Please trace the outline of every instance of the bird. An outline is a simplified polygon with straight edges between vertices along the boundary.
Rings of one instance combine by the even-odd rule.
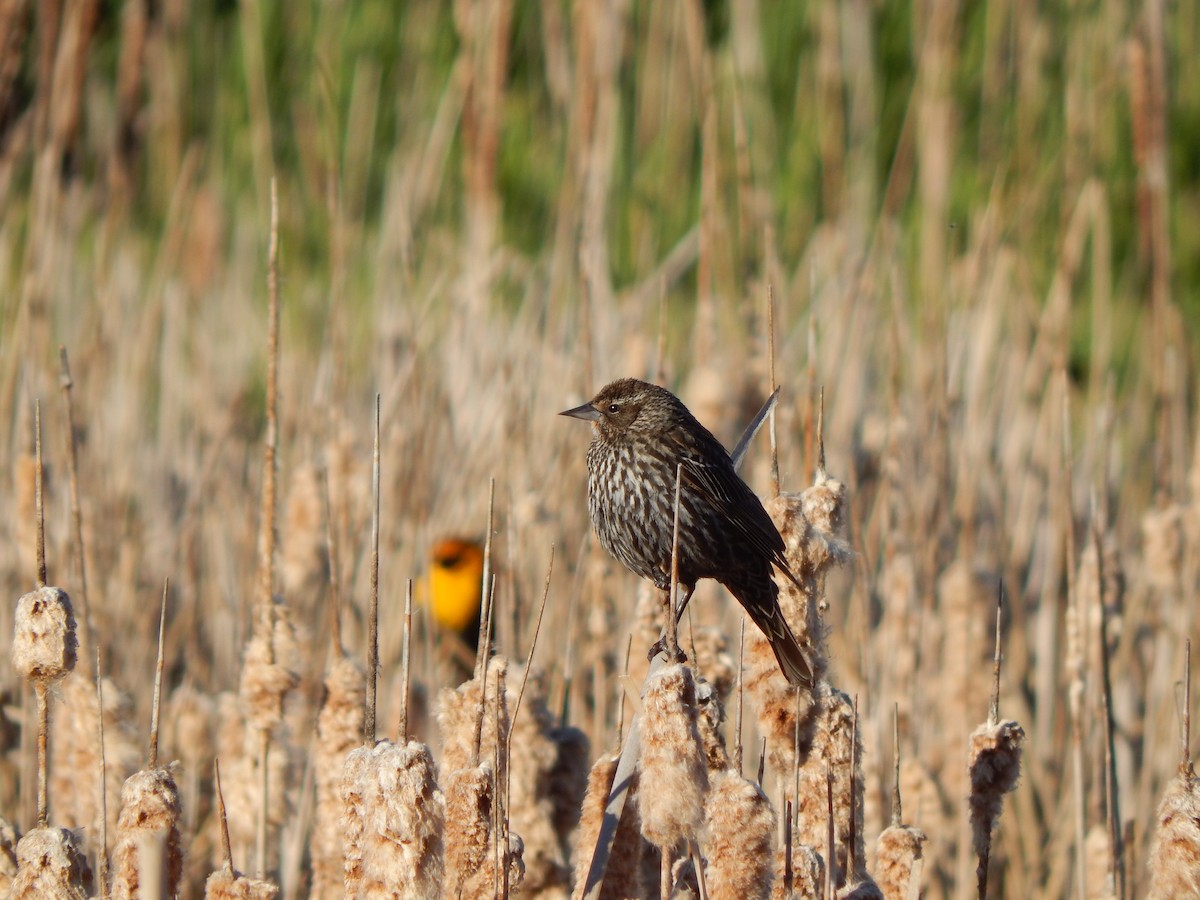
[[[480,626],[479,620],[484,553],[477,541],[461,537],[447,537],[437,541],[430,551],[428,598],[431,617],[440,628],[459,635],[470,648],[474,649],[478,641]]]
[[[588,402],[559,414],[591,422],[594,437],[588,449],[588,505],[592,526],[603,547],[630,571],[653,582],[662,592],[670,591],[676,479],[679,471],[679,532],[676,573],[685,595],[675,614],[681,616],[700,578],[711,578],[726,586],[768,640],[785,677],[793,686],[813,686],[813,669],[782,613],[772,567],[799,585],[786,560],[784,540],[753,490],[741,479],[727,450],[670,390],[638,379],[622,378],[605,386]]]

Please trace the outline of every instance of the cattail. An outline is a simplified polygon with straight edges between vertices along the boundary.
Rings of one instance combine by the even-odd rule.
[[[13,667],[26,681],[46,687],[65,678],[75,668],[77,647],[76,624],[70,599],[66,592],[56,587],[44,585],[22,596],[18,602],[15,623],[15,633],[11,650]]]
[[[969,810],[973,846],[978,859],[977,882],[986,887],[986,872],[991,843],[991,836],[1001,811],[1003,795],[1013,790],[1019,780],[1022,746],[1025,735],[1020,725],[1010,720],[985,722],[970,735],[968,767],[970,781]]]
[[[85,840],[97,853],[100,834],[100,773],[98,735],[100,710],[95,685],[80,671],[63,680],[57,694],[56,712],[51,723],[50,760],[50,787],[55,821],[66,827],[83,829]],[[122,789],[125,779],[139,768],[145,753],[137,729],[132,698],[107,677],[102,682],[105,763],[104,767],[106,826],[110,833],[116,829]]]
[[[227,869],[223,869],[212,873],[207,879],[205,887],[205,900],[274,900],[279,894],[279,887],[268,881],[252,878]]]
[[[553,808],[553,822],[561,844],[568,846],[568,840],[580,819],[581,805],[588,782],[589,770],[590,743],[586,734],[575,726],[560,726],[549,729],[548,736],[557,748],[556,761],[549,774],[549,793]]]
[[[89,900],[93,885],[93,877],[81,842],[76,834],[66,829],[53,827],[39,827],[27,833],[19,842],[16,849],[17,871],[8,895],[11,900],[44,900],[49,897],[58,900]]]
[[[1184,536],[1184,510],[1178,503],[1166,503],[1145,513],[1142,520],[1144,570],[1150,585],[1165,593],[1173,593],[1180,590],[1185,541]]]
[[[217,697],[217,743],[221,750],[222,780],[230,796],[236,799],[229,810],[228,827],[233,845],[242,852],[255,847],[257,833],[257,812],[263,804],[262,789],[261,733],[248,725],[243,713],[243,704],[235,694],[224,692]],[[269,747],[266,762],[268,780],[266,804],[267,824],[272,831],[282,826],[288,815],[287,799],[283,787],[287,775],[288,759],[287,749],[281,741],[273,741]],[[221,843],[210,833],[209,844],[213,849],[213,864],[221,864],[218,852]],[[216,819],[209,819],[209,826],[215,829]],[[267,843],[272,849],[277,842]]]
[[[772,849],[775,831],[775,813],[766,797],[758,786],[730,768],[710,774],[710,792],[708,797],[701,849],[707,862],[704,872],[708,895],[713,900],[750,900],[754,898],[765,900],[771,896],[774,856]]]
[[[290,598],[314,599],[327,580],[327,566],[326,541],[321,482],[317,467],[311,464],[297,466],[292,475],[284,508],[284,526],[281,531],[280,575],[284,594]]]
[[[577,780],[572,785],[569,764],[563,769],[562,752],[579,752],[579,742],[560,745],[554,740],[555,718],[547,706],[544,680],[539,673],[531,672],[526,684],[519,715],[511,724],[512,758],[505,763],[509,770],[509,791],[508,810],[511,827],[523,840],[524,862],[524,891],[535,893],[557,887],[565,891],[570,885],[570,870],[564,850],[565,845],[555,824],[564,806],[579,807],[582,796],[582,783]],[[509,709],[516,708],[515,690],[509,690],[505,704]],[[556,780],[552,774],[561,769],[566,777]],[[511,679],[512,684],[519,685],[521,676],[518,672]],[[585,742],[581,748],[586,755],[587,747]]]
[[[835,872],[844,873],[846,883],[855,883],[865,874],[862,829],[862,797],[861,746],[855,726],[855,714],[852,702],[845,694],[832,690],[820,699],[812,736],[811,748],[799,769],[796,795],[797,843],[825,847],[829,826],[827,775],[832,775],[834,825],[837,838]],[[852,855],[857,871],[847,872],[847,865]]]
[[[337,824],[342,812],[341,781],[341,765],[348,752],[361,743],[366,686],[364,674],[358,665],[339,653],[333,661],[325,681],[325,696],[317,721],[317,738],[314,754],[314,775],[316,794],[316,805],[309,847],[312,869],[310,896],[315,899],[343,897],[342,832]]]
[[[1087,896],[1088,900],[1117,900],[1114,883],[1110,835],[1106,826],[1102,824],[1095,824],[1088,830],[1085,841],[1085,861]],[[1200,890],[1200,882],[1196,882],[1196,888]]]
[[[697,675],[712,685],[721,701],[725,702],[732,691],[736,675],[736,660],[730,651],[729,642],[724,631],[715,627],[697,626],[686,630],[686,638],[680,637],[692,659],[693,668]]]
[[[653,790],[641,793],[640,807],[642,833],[649,841],[665,851],[671,851],[681,843],[696,838],[702,825],[708,780],[703,747],[697,725],[696,688],[689,668],[679,663],[668,665],[648,677],[643,697],[644,710],[639,765],[640,783],[654,786]]]
[[[4,817],[0,815],[0,897],[7,897],[10,887],[18,869],[16,852],[19,836],[13,825]]]
[[[507,672],[508,662],[503,656],[494,656],[489,660],[486,679],[473,678],[453,689],[444,689],[439,694],[436,713],[443,744],[440,768],[448,772],[473,767],[481,760],[491,759],[496,745],[498,733],[507,733],[508,725],[507,701],[498,705],[496,693],[492,688]],[[486,698],[481,698],[485,679],[488,686]]]
[[[848,544],[837,534],[843,526],[846,487],[819,471],[815,484],[801,494],[783,493],[764,504],[784,540],[787,561],[800,586],[780,574],[775,576],[781,609],[812,665],[815,683],[821,681],[827,668],[821,610],[824,604],[824,582],[829,569],[852,558]],[[757,704],[760,732],[766,737],[770,763],[777,773],[790,773],[795,767],[794,749],[799,715],[801,743],[805,745],[815,710],[812,690],[791,688],[778,670],[765,638],[755,629],[746,633],[747,665],[746,689]]]
[[[630,785],[609,855],[605,877],[599,896],[600,900],[620,900],[642,896],[641,860],[643,845],[637,799],[637,775]],[[591,768],[582,805],[573,858],[576,880],[573,900],[582,900],[588,871],[600,830],[609,794],[619,761],[619,754],[609,753],[601,756]]]
[[[444,870],[443,895],[446,899],[475,896],[464,891],[471,877],[484,867],[492,848],[491,828],[495,798],[495,787],[492,769],[489,763],[451,772],[444,780],[446,823],[444,838]]]
[[[790,868],[788,865],[784,848],[780,848],[775,855],[775,873],[771,896],[772,900],[821,900],[824,896],[825,864],[822,856],[809,845],[793,843]]]
[[[1200,787],[1190,761],[1185,761],[1168,784],[1157,810],[1157,829],[1150,852],[1148,863],[1150,886],[1147,896],[1152,899],[1197,896],[1200,892],[1200,795]]]
[[[725,717],[720,698],[713,685],[701,678],[696,681],[697,710],[697,725],[703,747],[707,770],[710,774],[730,767],[731,763],[721,729]]]
[[[247,722],[260,732],[268,733],[283,724],[283,703],[287,695],[298,683],[296,668],[299,654],[295,631],[288,617],[286,605],[276,600],[268,609],[260,611],[253,636],[247,644],[239,687],[239,695]]]
[[[355,749],[346,756],[343,782],[345,854],[345,894],[353,897],[382,896],[425,898],[439,895],[442,883],[445,800],[435,781],[435,765],[426,745],[414,741],[402,746],[383,740],[375,746]]]
[[[167,896],[175,896],[178,892],[182,876],[183,860],[179,822],[181,815],[180,798],[172,767],[141,770],[127,779],[122,790],[121,807],[117,825],[117,842],[113,852],[113,874],[112,897],[116,900],[131,900],[139,896],[139,869],[141,840],[148,834],[164,835],[165,843]]]
[[[879,836],[876,847],[876,859],[875,872],[877,886],[886,900],[906,900],[911,896],[919,896],[923,865],[923,845],[927,839],[923,831],[911,826],[895,823],[884,830]]]

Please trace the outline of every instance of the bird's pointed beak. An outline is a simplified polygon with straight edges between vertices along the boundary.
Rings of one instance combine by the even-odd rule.
[[[600,412],[590,403],[585,403],[583,405],[563,411],[559,415],[581,419],[594,422],[599,420],[601,416]]]

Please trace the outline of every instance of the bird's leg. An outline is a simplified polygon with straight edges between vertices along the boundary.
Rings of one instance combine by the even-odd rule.
[[[657,655],[665,651],[669,661],[678,662],[685,662],[687,657],[679,648],[677,636],[677,624],[689,601],[694,590],[694,586],[685,586],[685,594],[680,605],[676,608],[673,602],[674,599],[669,588],[662,592],[662,603],[664,608],[665,632],[665,637],[659,639],[650,649],[647,657],[650,661]]]

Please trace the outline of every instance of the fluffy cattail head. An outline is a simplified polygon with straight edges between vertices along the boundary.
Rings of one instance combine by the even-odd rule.
[[[244,876],[238,873],[224,869],[211,874],[205,883],[205,900],[273,900],[279,895],[279,888],[273,883]]]
[[[18,870],[10,889],[9,900],[41,900],[48,897],[57,900],[87,900],[91,895],[93,878],[82,843],[74,833],[66,829],[53,827],[41,827],[28,832],[19,842],[16,849]]]
[[[903,900],[911,895],[910,891],[919,890],[923,860],[923,846],[926,840],[925,834],[917,828],[898,824],[887,827],[879,836],[876,848],[876,861],[875,872],[878,879],[878,886],[886,900]]]
[[[14,669],[27,681],[48,684],[61,680],[74,669],[77,653],[76,623],[71,602],[66,592],[57,587],[42,586],[21,597],[17,607],[12,655]]]
[[[973,842],[977,854],[986,853],[989,846],[991,833],[1000,814],[1003,795],[1013,790],[1019,780],[1024,731],[1016,721],[1007,720],[981,725],[970,737],[969,757],[970,795],[969,803]]]
[[[708,862],[705,872],[708,896],[714,900],[766,900],[770,897],[773,880],[775,814],[768,800],[759,787],[732,770],[728,769],[711,775],[711,791],[707,805],[702,850]]]
[[[1170,782],[1159,805],[1157,813],[1157,829],[1149,857],[1150,889],[1147,896],[1154,899],[1200,895],[1200,794],[1200,785],[1189,763]]]
[[[696,687],[689,668],[681,664],[671,664],[649,676],[643,700],[645,709],[639,765],[640,782],[655,786],[640,797],[643,836],[660,848],[672,849],[681,841],[695,838],[702,824],[708,781],[703,745],[697,727]]]
[[[181,834],[178,827],[181,816],[180,796],[172,768],[155,768],[139,771],[127,779],[122,789],[122,803],[117,828],[117,845],[114,851],[113,897],[117,900],[139,897],[140,889],[141,839],[148,834],[162,835],[165,839],[162,850],[165,854],[167,894],[173,896],[178,893],[182,875],[183,855]]]

